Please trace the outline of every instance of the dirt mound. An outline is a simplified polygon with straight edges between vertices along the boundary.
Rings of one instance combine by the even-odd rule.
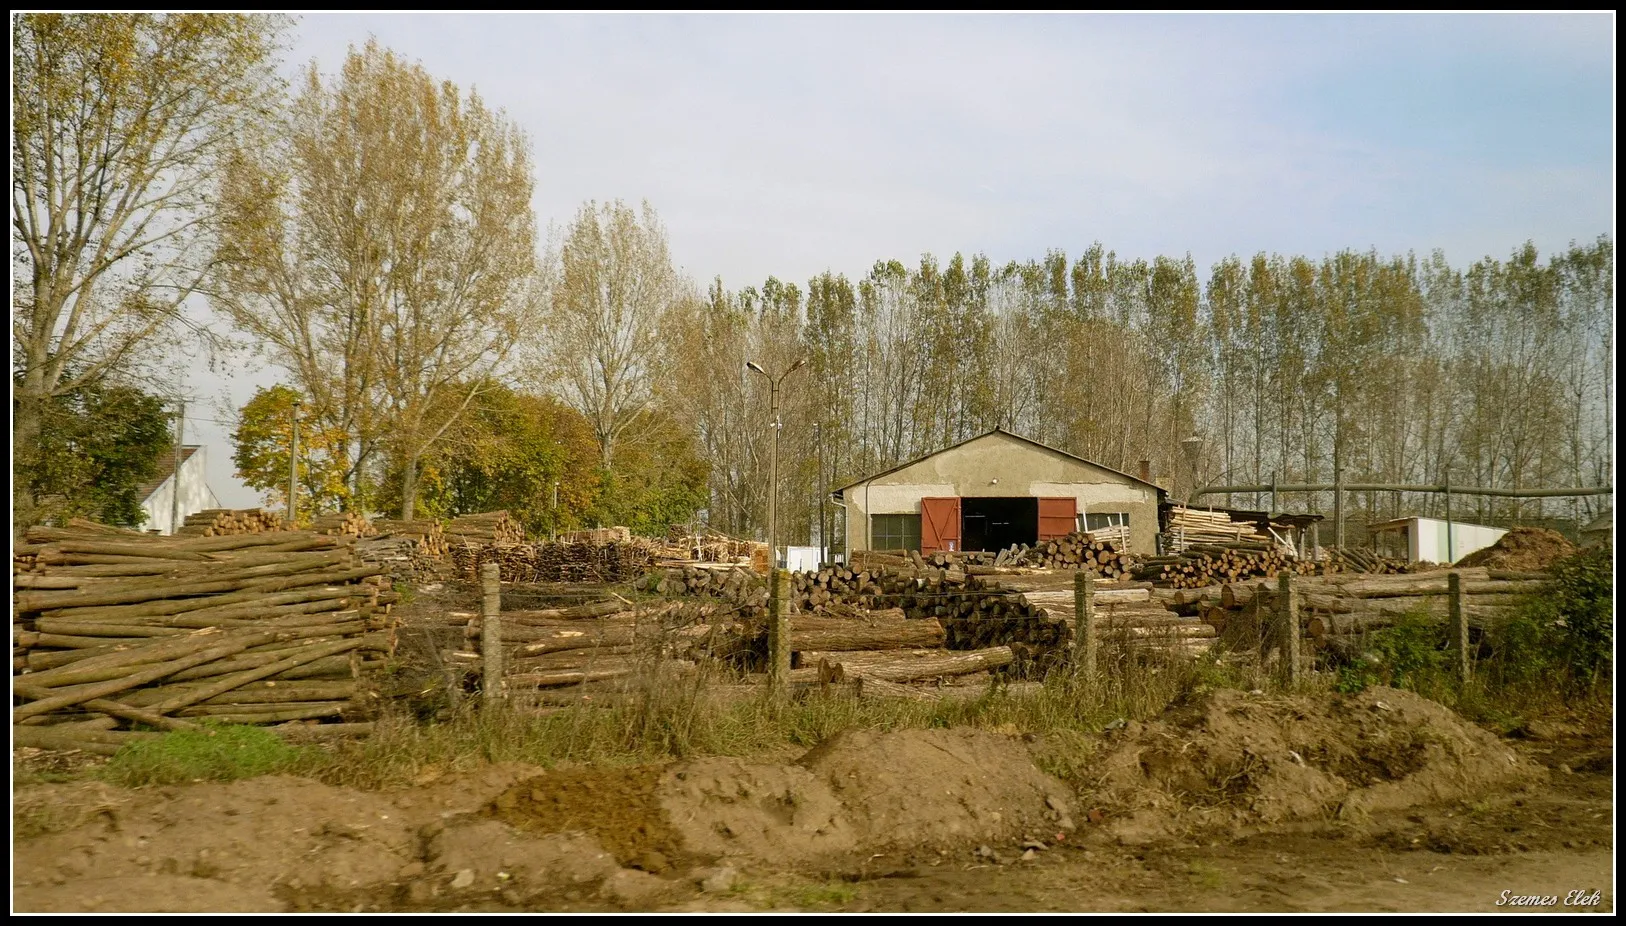
[[[1054,831],[1059,822],[1071,828],[1069,795],[1064,785],[1039,770],[1021,738],[984,731],[935,729],[886,732],[855,730],[836,735],[813,749],[799,762],[828,781],[837,797],[847,806],[848,816],[867,848],[878,849],[903,846],[928,848],[974,840],[988,842]]]
[[[1476,551],[1458,561],[1458,566],[1527,571],[1546,571],[1557,561],[1574,554],[1577,548],[1559,533],[1544,528],[1514,528],[1490,547]]]
[[[663,782],[661,803],[667,820],[680,833],[689,851],[714,858],[742,857],[800,864],[855,849],[860,839],[845,809],[826,780],[808,769],[794,765],[755,763],[733,758],[711,758],[683,763],[671,769]]]
[[[487,812],[497,819],[525,831],[544,834],[578,831],[594,835],[621,863],[659,874],[682,852],[682,838],[666,823],[658,791],[664,771],[659,765],[616,769],[584,768],[557,770],[516,783],[494,801]]]
[[[1400,808],[1526,785],[1544,777],[1544,770],[1524,760],[1490,734],[1436,703],[1396,689],[1373,689],[1356,696],[1276,697],[1221,690],[1172,710],[1164,719],[1148,724],[1130,724],[1116,733],[1103,752],[1101,788],[1090,797],[1110,812],[1112,829],[1122,842],[1142,842],[1186,829],[1219,826],[1241,830],[1261,824]]]

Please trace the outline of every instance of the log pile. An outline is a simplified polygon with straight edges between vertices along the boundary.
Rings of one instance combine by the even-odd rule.
[[[757,548],[765,549],[766,545],[757,542],[738,540],[721,534],[709,533],[687,533],[675,526],[668,534],[666,545],[681,554],[681,558],[692,562],[730,564],[749,564]]]
[[[563,542],[572,543],[586,543],[599,544],[613,542],[619,542],[626,543],[631,541],[632,537],[630,530],[622,525],[614,527],[586,529],[561,533],[556,539]]]
[[[1178,553],[1149,557],[1131,572],[1132,578],[1174,588],[1197,588],[1257,577],[1272,578],[1284,570],[1300,574],[1312,571],[1315,564],[1294,559],[1273,544],[1258,542],[1232,542],[1221,544],[1190,545]]]
[[[451,544],[520,544],[525,542],[524,528],[504,510],[461,516],[450,520],[443,531]]]
[[[480,566],[488,562],[499,563],[501,581],[526,583],[545,582],[594,582],[615,584],[631,581],[645,574],[655,561],[657,550],[653,542],[640,538],[633,538],[627,541],[554,541],[531,544],[498,542],[458,544],[451,551],[456,574],[471,580],[477,577]]]
[[[368,537],[376,536],[379,532],[366,517],[357,513],[348,511],[343,513],[321,515],[312,520],[311,530],[317,533],[333,536]]]
[[[1316,574],[1331,574],[1345,572],[1373,574],[1404,574],[1412,571],[1412,566],[1406,560],[1383,556],[1371,551],[1347,547],[1335,547],[1327,549],[1327,558],[1319,564],[1320,568]]]
[[[1117,579],[1133,569],[1134,559],[1126,550],[1127,538],[1120,539],[1122,527],[1100,532],[1073,532],[1062,537],[1033,545],[1021,544],[996,552],[975,551],[937,552],[923,555],[915,551],[857,551],[852,556],[853,564],[909,568],[939,568],[976,570],[1023,569],[1087,569],[1104,579]],[[1000,573],[991,571],[975,573],[991,575]]]
[[[132,736],[126,729],[133,722],[160,729],[194,728],[198,719],[255,724],[362,718],[370,712],[366,671],[381,664],[394,645],[389,609],[396,597],[379,582],[380,568],[358,563],[353,540],[299,531],[207,537],[157,538],[71,524],[66,528],[31,528],[14,556],[13,680],[15,741],[108,753]]]
[[[732,608],[725,605],[674,602],[637,606],[620,599],[606,599],[569,607],[501,612],[504,684],[509,694],[530,694],[625,678],[642,668],[692,670],[700,660],[731,656],[748,634]],[[477,690],[482,664],[483,621],[478,613],[449,612],[445,622],[465,628],[465,646],[442,654],[461,691]]]
[[[1355,637],[1390,626],[1406,615],[1421,615],[1444,620],[1448,612],[1448,572],[1444,571],[1411,575],[1338,574],[1295,579],[1306,636],[1336,651],[1353,645],[1347,640],[1334,639]],[[1243,582],[1203,590],[1189,605],[1220,633],[1229,636],[1251,637],[1270,623],[1278,603],[1279,590],[1276,582]],[[1509,615],[1529,598],[1545,589],[1545,574],[1469,568],[1456,570],[1461,576],[1466,609],[1471,628],[1479,630]],[[1240,635],[1226,633],[1233,627],[1242,630]]]
[[[205,537],[242,535],[285,530],[284,520],[280,515],[257,508],[240,510],[226,509],[207,509],[187,516],[176,534],[182,536]]]
[[[1190,654],[1208,652],[1218,636],[1216,628],[1193,614],[1182,615],[1174,608],[1174,603],[1143,583],[1131,583],[1106,588],[1096,587],[1094,602],[1099,639],[1104,642],[1139,648],[1154,648]],[[1073,627],[1076,616],[1074,594],[1070,588],[1061,590],[1026,592],[1024,597],[1056,620]]]
[[[379,540],[401,540],[408,541],[415,545],[417,552],[423,556],[436,558],[445,557],[450,550],[444,530],[438,521],[427,519],[410,520],[378,519],[372,522]]]
[[[1169,508],[1165,525],[1165,549],[1171,552],[1180,552],[1194,545],[1249,543],[1273,544],[1273,538],[1262,532],[1252,522],[1234,522],[1226,512],[1204,510],[1178,506]]]

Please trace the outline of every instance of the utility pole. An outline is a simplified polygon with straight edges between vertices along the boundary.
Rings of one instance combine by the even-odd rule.
[[[557,519],[558,497],[559,482],[556,479],[552,484],[552,492],[550,510],[550,539],[557,539]]]
[[[762,375],[770,381],[770,414],[773,433],[770,467],[770,481],[768,494],[769,510],[768,543],[770,547],[770,569],[778,569],[777,546],[777,525],[778,463],[779,433],[783,426],[779,416],[779,395],[780,385],[787,376],[804,366],[807,360],[803,358],[796,361],[778,377],[774,377],[758,364],[748,361],[747,368]]]
[[[171,535],[178,533],[181,523],[181,506],[180,493],[184,429],[185,401],[178,401],[175,428],[173,462],[173,470],[171,480],[172,497],[171,514]]]
[[[816,443],[818,472],[817,477],[818,492],[817,505],[821,554],[821,567],[828,558],[831,546],[826,524],[825,491],[822,428],[819,423],[815,423],[814,430]]]
[[[296,397],[292,405],[292,423],[290,449],[290,464],[287,513],[288,527],[293,528],[297,521],[297,463],[299,451],[299,432],[301,401]]]

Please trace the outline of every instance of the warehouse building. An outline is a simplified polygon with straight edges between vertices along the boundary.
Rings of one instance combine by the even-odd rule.
[[[1033,544],[1075,531],[1127,526],[1131,551],[1154,552],[1160,502],[1165,493],[1144,476],[1137,478],[998,428],[990,432],[834,490],[831,498],[846,511],[846,547],[847,551],[913,549],[924,553],[965,550],[997,551],[1018,543]]]

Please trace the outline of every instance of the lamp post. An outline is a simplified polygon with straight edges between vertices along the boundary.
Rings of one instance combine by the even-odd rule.
[[[768,529],[768,541],[770,548],[770,568],[778,568],[777,553],[777,493],[778,487],[777,466],[779,435],[782,425],[779,416],[779,392],[782,381],[791,374],[805,365],[806,359],[801,357],[777,377],[772,376],[761,366],[753,361],[746,362],[747,369],[762,375],[770,381],[770,413],[773,431],[770,470]]]

